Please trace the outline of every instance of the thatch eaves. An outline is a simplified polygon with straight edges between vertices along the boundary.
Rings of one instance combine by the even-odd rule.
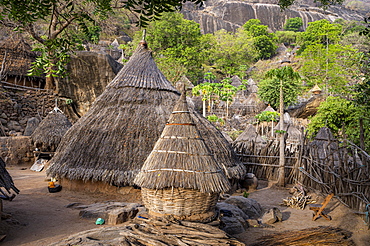
[[[66,116],[56,107],[42,120],[38,126],[34,131],[31,136],[33,142],[35,147],[40,149],[42,151],[47,151],[54,152],[57,148],[62,138],[67,131],[72,125]]]
[[[15,186],[13,181],[12,178],[8,172],[6,168],[6,165],[2,158],[0,156],[0,188],[4,188],[9,194],[11,194],[11,190],[18,194],[19,192],[19,191]],[[5,195],[3,190],[0,189],[4,196]]]
[[[153,150],[149,155],[139,173],[135,179],[135,184],[141,187],[150,189],[179,188],[192,189],[199,190],[204,193],[215,193],[226,192],[231,188],[225,174],[222,166],[217,163],[201,136],[194,123],[187,105],[185,93],[184,92],[175,107],[163,131],[161,136],[156,143]]]
[[[33,62],[35,62],[37,55],[34,51],[33,53],[31,46],[22,39],[18,39],[8,38],[0,43],[0,63],[4,66],[4,70],[3,74],[13,76],[27,76],[28,71],[30,68]]]
[[[148,47],[143,41],[138,47],[134,54],[101,95],[95,101],[89,111],[74,124],[67,132],[63,138],[54,156],[51,160],[47,175],[71,180],[100,181],[119,186],[133,185],[133,181],[158,140],[180,94],[163,75],[157,67]],[[227,169],[229,178],[242,178],[245,173],[245,167],[239,163],[228,142],[216,128],[206,119],[192,109],[190,109],[194,121],[217,161]]]

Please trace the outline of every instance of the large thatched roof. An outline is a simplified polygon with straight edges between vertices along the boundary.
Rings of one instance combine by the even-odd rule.
[[[12,190],[16,193],[19,193],[19,191],[15,186],[13,181],[12,178],[8,172],[5,167],[6,165],[2,158],[0,157],[0,192],[4,195],[6,196],[7,194],[1,188],[3,188],[5,189],[7,193],[11,194],[11,190]]]
[[[101,181],[120,186],[132,185],[134,178],[151,152],[165,125],[179,96],[178,92],[158,69],[145,42],[141,42],[134,54],[112,82],[107,86],[105,91],[98,97],[88,112],[75,123],[64,136],[54,156],[50,161],[51,165],[47,171],[48,175],[72,180]],[[236,157],[230,146],[219,131],[209,122],[199,114],[194,111],[193,120],[219,163],[228,168],[228,177],[242,178],[246,169],[241,165],[235,165]]]
[[[247,149],[251,151],[253,150],[254,146],[257,146],[259,149],[267,143],[257,132],[255,128],[252,124],[248,124],[246,128],[237,138],[233,143],[233,147],[237,150],[239,151],[243,149]]]
[[[135,184],[141,187],[155,190],[167,188],[185,188],[199,190],[205,193],[216,193],[225,192],[230,189],[230,184],[226,177],[224,168],[217,163],[201,136],[194,123],[191,117],[186,100],[185,92],[184,91],[168,121],[161,136],[156,143],[153,150],[148,157],[135,180]]]
[[[67,131],[72,125],[66,116],[56,106],[40,123],[34,131],[31,136],[33,142],[36,148],[38,148],[42,151],[49,151],[54,152],[57,148],[62,138]]]

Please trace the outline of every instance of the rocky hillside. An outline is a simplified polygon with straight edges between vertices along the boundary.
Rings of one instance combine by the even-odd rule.
[[[325,10],[320,8],[311,0],[303,0],[299,1],[293,6],[283,12],[277,4],[278,0],[251,0],[241,1],[219,0],[207,0],[201,8],[191,3],[186,3],[183,8],[182,11],[186,19],[193,20],[200,24],[200,27],[203,33],[212,33],[220,29],[224,29],[230,31],[234,31],[250,19],[260,19],[263,24],[269,26],[272,31],[282,30],[284,24],[287,19],[297,17],[301,17],[304,23],[304,28],[308,27],[306,23],[322,19],[327,19],[331,21],[340,18],[347,20],[363,20],[363,14],[344,8],[344,6],[331,6]]]

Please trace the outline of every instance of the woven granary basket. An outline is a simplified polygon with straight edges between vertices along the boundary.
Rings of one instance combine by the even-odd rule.
[[[203,193],[198,190],[178,188],[171,188],[155,190],[152,189],[142,188],[142,199],[145,206],[148,210],[150,215],[158,217],[172,216],[176,219],[182,220],[206,222],[207,221],[211,221],[215,216],[215,207],[220,194],[216,193]]]

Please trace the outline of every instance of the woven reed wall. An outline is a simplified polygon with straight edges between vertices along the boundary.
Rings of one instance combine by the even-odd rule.
[[[219,197],[219,193],[202,193],[198,190],[191,189],[175,188],[171,189],[171,188],[156,190],[142,188],[142,200],[145,206],[149,211],[150,214],[160,216],[172,215],[176,218],[181,218],[181,219],[198,221],[199,220],[207,220],[214,216],[216,203]]]

